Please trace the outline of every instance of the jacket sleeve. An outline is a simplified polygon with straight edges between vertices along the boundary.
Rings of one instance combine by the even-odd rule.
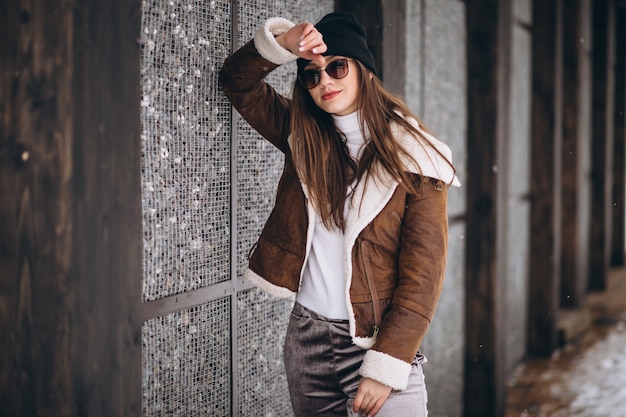
[[[389,310],[383,317],[378,336],[372,348],[366,353],[360,372],[362,376],[372,378],[398,390],[405,390],[411,369],[411,364],[422,342],[434,313],[442,290],[447,256],[448,227],[447,208],[447,188],[443,182],[424,177],[419,184],[419,191],[417,195],[407,194],[406,209],[401,230],[398,263],[398,281]]]
[[[254,39],[246,44],[226,59],[220,71],[219,78],[220,84],[224,92],[234,107],[252,127],[284,153],[288,152],[289,147],[287,141],[290,129],[290,115],[289,110],[290,100],[278,93],[268,84],[264,80],[268,74],[282,64],[294,61],[298,57],[282,47],[275,41],[275,36],[285,32],[295,24],[283,18],[270,18],[256,33]]]

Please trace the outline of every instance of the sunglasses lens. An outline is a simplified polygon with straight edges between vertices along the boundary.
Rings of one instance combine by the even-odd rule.
[[[319,70],[305,70],[300,74],[299,79],[302,85],[308,89],[311,89],[318,85],[320,81],[320,75]]]
[[[329,64],[326,70],[328,74],[332,77],[336,79],[341,79],[347,76],[348,72],[348,64],[347,59],[339,59],[334,61]]]
[[[324,69],[330,77],[337,79],[341,79],[347,76],[349,68],[348,65],[348,59],[344,58],[340,58],[328,64],[328,66]],[[320,76],[321,69],[310,69],[302,72],[298,77],[301,84],[307,89],[311,89],[317,86],[321,80],[321,74]]]

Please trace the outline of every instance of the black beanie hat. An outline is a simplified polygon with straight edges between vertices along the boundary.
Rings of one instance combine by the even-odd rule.
[[[352,14],[335,12],[323,17],[315,26],[317,30],[321,33],[328,49],[321,55],[328,56],[343,56],[355,59],[359,61],[375,74],[376,68],[373,55],[367,45],[366,34],[365,29]],[[297,60],[298,73],[302,72],[304,68],[310,61],[301,58]]]

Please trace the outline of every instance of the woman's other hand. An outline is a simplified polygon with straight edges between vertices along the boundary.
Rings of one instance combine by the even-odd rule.
[[[370,378],[363,378],[360,383],[356,396],[353,403],[353,410],[358,413],[359,412],[364,416],[373,416],[377,414],[391,393],[392,388]]]
[[[321,67],[324,65],[325,59],[322,54],[327,51],[327,47],[323,40],[322,34],[316,29],[312,23],[305,22],[295,26],[286,32],[276,37],[276,41],[284,48],[290,51],[301,58],[308,60],[313,61]]]

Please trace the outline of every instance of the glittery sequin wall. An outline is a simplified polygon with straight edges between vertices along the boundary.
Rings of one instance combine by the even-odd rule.
[[[264,1],[144,0],[142,14],[142,108],[143,303],[152,303],[181,296],[200,299],[197,305],[157,312],[143,324],[143,416],[221,416],[240,415],[287,416],[291,414],[282,364],[282,340],[292,301],[271,299],[240,281],[247,253],[254,242],[271,208],[277,183],[282,167],[282,155],[256,133],[237,115],[231,114],[231,107],[218,86],[217,74],[223,60],[232,50],[249,40],[258,26],[268,17],[281,16],[294,21],[315,21],[333,8],[333,1]],[[296,72],[294,64],[277,70],[268,80],[282,93],[288,95]]]

